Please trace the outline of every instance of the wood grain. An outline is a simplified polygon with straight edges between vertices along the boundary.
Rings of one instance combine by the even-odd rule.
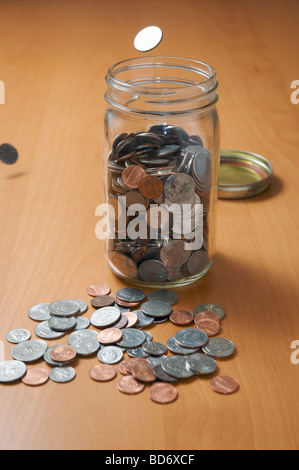
[[[78,360],[76,381],[63,386],[52,383],[33,389],[21,384],[1,387],[0,448],[8,449],[299,449],[299,413],[298,404],[299,366],[291,363],[291,342],[299,339],[298,292],[298,191],[299,107],[290,102],[290,83],[299,77],[297,20],[299,11],[298,1],[216,0],[207,2],[174,0],[143,2],[54,0],[46,2],[19,1],[1,3],[0,79],[5,83],[6,103],[0,106],[0,141],[14,144],[20,152],[19,162],[14,167],[0,166],[0,210],[1,232],[0,281],[0,340],[5,341],[5,358],[10,358],[11,346],[4,340],[8,331],[19,326],[33,331],[34,324],[27,316],[27,309],[34,304],[64,298],[89,298],[85,290],[91,283],[104,281],[110,284],[113,292],[125,284],[111,273],[103,258],[103,244],[95,236],[95,208],[103,199],[102,176],[102,156],[105,74],[109,66],[120,60],[138,55],[133,46],[133,37],[143,27],[156,23],[164,30],[164,39],[155,53],[190,57],[208,62],[216,68],[219,79],[219,110],[222,132],[222,148],[238,148],[262,154],[273,162],[274,176],[270,189],[262,195],[243,201],[218,201],[217,254],[213,268],[199,283],[178,290],[180,298],[178,308],[192,309],[200,303],[213,302],[222,305],[227,311],[221,334],[235,342],[238,351],[233,359],[219,361],[219,372],[236,377],[240,384],[239,392],[231,396],[221,396],[210,391],[208,379],[190,379],[178,385],[179,399],[167,406],[157,405],[149,399],[147,390],[133,397],[118,393],[115,380],[101,385],[89,379],[88,372],[96,359]],[[155,340],[163,342],[179,328],[169,322],[150,329]]]

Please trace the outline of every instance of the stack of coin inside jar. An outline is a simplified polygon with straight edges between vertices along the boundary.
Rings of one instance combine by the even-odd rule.
[[[190,283],[193,277],[198,278],[209,269],[211,262],[211,255],[209,248],[209,230],[208,221],[212,184],[212,159],[209,150],[203,146],[201,138],[196,135],[190,135],[181,127],[164,124],[151,126],[146,132],[122,133],[115,138],[108,159],[108,181],[109,233],[106,253],[111,268],[119,276],[135,283],[158,284]]]

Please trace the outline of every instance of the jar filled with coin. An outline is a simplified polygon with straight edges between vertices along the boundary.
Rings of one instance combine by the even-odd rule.
[[[211,267],[215,250],[215,232],[220,144],[220,133],[216,104],[218,99],[216,71],[210,66],[197,60],[173,57],[144,57],[123,61],[111,67],[106,75],[107,89],[105,96],[107,107],[105,117],[104,168],[106,201],[108,209],[106,240],[106,255],[110,266],[114,273],[126,281],[138,285],[174,287],[191,283],[203,276]]]

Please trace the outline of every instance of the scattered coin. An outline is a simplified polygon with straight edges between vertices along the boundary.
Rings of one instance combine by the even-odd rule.
[[[49,320],[50,316],[51,317],[49,309],[49,303],[40,303],[30,308],[28,312],[28,315],[32,320],[41,322],[44,321]]]
[[[70,317],[76,315],[80,313],[80,308],[77,302],[75,302],[71,300],[59,300],[51,303],[50,302],[49,308],[50,314],[55,316],[62,317]]]
[[[76,339],[72,339],[71,345],[76,351],[79,356],[83,356],[85,357],[90,356],[94,354],[99,350],[100,346],[100,344],[96,337],[87,337],[89,336],[84,337],[80,336],[82,337],[77,337]],[[86,330],[82,330],[80,331],[84,331]]]
[[[37,360],[42,358],[47,348],[47,343],[42,340],[29,340],[17,344],[12,350],[12,356],[16,361],[20,361],[26,363],[37,361]]]
[[[225,394],[225,395],[234,393],[239,389],[239,385],[237,381],[233,378],[228,376],[218,376],[213,378],[210,382],[210,387],[211,385],[212,390],[218,393]]]
[[[130,374],[126,368],[126,360],[121,361],[118,365],[118,368],[119,372],[123,375],[130,375]]]
[[[145,362],[149,363],[149,361],[145,358],[138,357],[135,357],[128,359],[125,364],[126,369],[129,374],[132,374],[133,369],[136,365],[145,363]]]
[[[144,389],[145,385],[137,380],[132,376],[131,375],[129,376],[125,376],[121,378],[117,384],[117,386],[118,390],[126,394],[130,394],[130,395],[139,393],[140,392]]]
[[[153,367],[150,363],[146,362],[145,362],[138,364],[133,367],[132,372],[133,376],[139,381],[145,383],[153,382],[157,379],[153,371]]]
[[[146,295],[141,289],[133,288],[123,288],[116,291],[115,295],[117,299],[129,302],[140,302],[145,299]]]
[[[75,330],[80,330],[88,328],[90,326],[90,322],[88,318],[84,317],[78,317],[76,318],[77,324],[76,322]]]
[[[45,383],[49,380],[49,374],[47,370],[43,368],[30,368],[29,370],[28,368],[26,375],[22,378],[22,382],[26,385],[33,386],[37,386],[41,385]]]
[[[192,313],[192,312],[184,310],[174,310],[169,317],[169,320],[173,323],[180,326],[188,325],[194,321],[194,317]]]
[[[138,307],[140,302],[130,302],[121,300],[116,298],[116,302],[117,306],[125,307],[132,308]]]
[[[135,310],[135,311],[131,313],[135,313],[137,316],[138,320],[136,323],[136,328],[143,328],[152,324],[154,320],[154,317],[149,317],[149,316],[144,314],[141,310]]]
[[[120,329],[125,328],[128,324],[128,317],[126,316],[122,313],[120,319],[114,326],[114,328],[116,328]]]
[[[194,314],[195,316],[198,312],[205,311],[210,311],[216,314],[219,318],[221,320],[225,317],[226,313],[223,307],[220,306],[215,304],[201,304],[194,309]]]
[[[131,328],[137,324],[138,318],[137,314],[134,312],[126,312],[123,314],[128,320],[127,328]]]
[[[54,339],[56,339],[62,337],[65,333],[64,331],[62,332],[55,331],[51,329],[48,323],[48,321],[43,321],[38,324],[35,328],[35,333],[38,337],[49,340]]]
[[[218,322],[219,323],[220,323],[220,319],[218,315],[213,312],[207,311],[201,311],[197,313],[196,313],[194,317],[194,323],[196,324],[197,321],[205,319],[210,319]]]
[[[194,375],[194,372],[191,370],[189,365],[185,356],[181,356],[177,355],[178,356],[170,356],[165,358],[161,365],[163,370],[168,374],[177,378],[186,378],[190,377]]]
[[[177,293],[169,289],[158,289],[149,293],[148,298],[149,302],[150,301],[156,300],[165,302],[171,305],[173,305],[178,302],[179,298]]]
[[[153,370],[155,375],[157,379],[163,382],[167,382],[172,383],[177,381],[178,379],[175,377],[171,376],[164,371],[161,364],[157,364],[154,368]]]
[[[68,337],[68,343],[72,346],[74,342],[80,339],[82,340],[87,339],[96,339],[98,334],[98,332],[93,330],[79,330],[71,333]]]
[[[88,304],[84,300],[78,299],[70,299],[74,302],[78,304],[79,308],[79,314],[82,314],[86,312],[88,308]]]
[[[108,284],[104,283],[97,283],[90,285],[87,289],[87,294],[93,297],[101,296],[110,294],[111,290],[110,286]]]
[[[149,356],[150,355],[146,352],[145,351],[142,346],[141,347],[135,348],[131,348],[127,350],[127,354],[131,357],[138,357],[145,358]]]
[[[115,302],[115,298],[109,295],[103,295],[101,296],[93,297],[91,301],[91,305],[95,308],[101,308],[109,306],[113,306],[113,305]]]
[[[109,306],[101,308],[93,313],[90,318],[90,321],[92,325],[98,328],[104,328],[109,327],[113,325],[119,321],[121,317],[121,313],[119,309],[116,307],[110,307]]]
[[[197,328],[202,331],[206,333],[208,337],[214,336],[219,333],[220,329],[220,325],[219,322],[209,319],[202,319],[197,321],[195,324],[195,328]]]
[[[143,332],[134,328],[126,328],[122,330],[123,336],[121,340],[117,343],[117,345],[125,348],[136,348],[142,345],[145,341],[145,336]]]
[[[175,336],[172,337],[167,340],[167,346],[169,350],[170,351],[175,354],[184,355],[194,354],[199,348],[191,348],[183,347],[178,344],[175,339]]]
[[[117,328],[113,327],[115,328],[107,328],[100,332],[97,337],[98,341],[102,344],[107,345],[117,343],[122,339],[123,334],[121,330]]]
[[[1,161],[6,164],[11,165],[17,162],[18,158],[18,152],[15,147],[10,144],[6,143],[0,145],[0,161]]]
[[[215,360],[211,357],[201,353],[196,353],[187,357],[187,361],[190,368],[194,373],[199,374],[210,374],[216,371],[217,367],[217,364]]]
[[[150,399],[157,403],[163,404],[167,404],[172,402],[176,399],[178,395],[177,390],[175,386],[169,383],[163,382],[159,382],[154,384],[149,388],[149,393]]]
[[[97,356],[99,361],[106,364],[115,364],[122,360],[123,356],[123,350],[116,346],[106,346],[99,351]]]
[[[53,381],[57,383],[66,383],[72,381],[76,376],[75,368],[74,370],[72,367],[68,366],[69,367],[55,367],[50,371],[49,378]]]
[[[22,329],[16,329],[11,331],[7,334],[6,338],[8,342],[15,344],[19,343],[23,341],[29,340],[31,336],[31,334],[28,330]]]
[[[203,331],[193,328],[188,328],[190,329],[185,329],[181,330],[175,334],[175,339],[178,344],[183,347],[190,348],[198,348],[203,346],[207,343],[208,339],[207,335]]]
[[[21,361],[15,360],[9,360],[0,363],[0,383],[9,383],[14,382],[21,379],[26,374],[27,368],[25,363]]]
[[[51,316],[51,317],[48,321],[48,325],[50,329],[59,332],[63,332],[71,330],[75,328],[77,324],[77,319],[74,317],[67,317],[69,318]]]
[[[150,301],[144,302],[141,306],[141,311],[146,315],[153,317],[164,317],[170,315],[172,311],[172,309],[171,305],[165,302],[161,301],[153,300],[155,301]]]
[[[92,379],[96,381],[104,382],[112,380],[117,374],[116,370],[113,366],[106,364],[99,364],[94,366],[90,369],[89,374]]]
[[[203,352],[211,356],[220,358],[227,357],[231,356],[235,351],[235,347],[233,343],[229,340],[225,338],[217,337],[215,338],[209,338],[207,344],[202,348]]]
[[[69,362],[74,360],[76,358],[77,354],[77,353],[76,349],[70,346],[64,345],[60,345],[58,346],[53,348],[50,352],[50,358],[54,361],[61,363]]]
[[[46,363],[52,367],[65,367],[66,365],[70,365],[76,358],[76,357],[68,362],[58,362],[53,360],[50,355],[52,350],[58,346],[59,345],[54,345],[50,347],[45,351],[43,358]],[[60,344],[59,346],[61,346]]]
[[[155,48],[161,42],[163,34],[161,29],[159,27],[155,26],[150,26],[141,30],[135,37],[134,42],[134,46],[138,51],[143,52],[151,50]]]
[[[167,352],[167,350],[166,346],[159,342],[155,341],[147,341],[142,344],[142,346],[143,350],[150,355],[155,356],[161,356]]]

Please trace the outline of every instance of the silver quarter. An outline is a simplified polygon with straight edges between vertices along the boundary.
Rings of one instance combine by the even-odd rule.
[[[121,317],[121,313],[118,307],[108,306],[109,307],[104,307],[97,310],[91,315],[90,320],[91,324],[96,327],[99,328],[105,328],[113,325],[119,321]]]
[[[49,306],[49,310],[51,315],[62,317],[68,317],[76,315],[80,313],[80,309],[79,305],[76,301],[68,300],[59,300],[52,302]]]
[[[50,371],[49,376],[51,380],[57,383],[66,383],[72,381],[76,376],[76,372],[74,371],[76,370],[71,367],[67,366],[68,367],[55,367]]]
[[[67,317],[69,318],[50,316],[52,317],[48,320],[48,324],[50,328],[50,329],[59,332],[63,332],[71,330],[75,328],[77,324],[77,319],[74,317]]]
[[[215,360],[211,357],[201,353],[196,353],[189,356],[188,355],[187,361],[192,371],[196,374],[200,374],[204,375],[206,374],[210,374],[216,371],[217,367],[217,364]]]
[[[160,364],[161,365],[167,357],[168,356],[164,355],[162,356],[148,356],[148,358],[147,358],[151,363],[153,366],[154,367]]]
[[[135,326],[137,327],[135,328],[142,328],[150,325],[153,323],[154,319],[153,317],[148,317],[150,316],[146,315],[139,309],[140,310],[136,310],[133,312],[137,314],[138,320]]]
[[[177,301],[178,303],[179,298],[177,293],[169,289],[158,289],[153,291],[148,294],[148,300],[151,301],[156,300],[165,302],[171,305],[174,305]]]
[[[150,355],[155,356],[160,356],[164,355],[167,351],[167,349],[165,345],[159,342],[155,341],[147,341],[142,344],[142,346],[143,350]]]
[[[208,337],[206,333],[198,329],[192,328],[187,328],[182,330],[181,330],[175,334],[175,339],[178,344],[183,347],[190,348],[198,348],[203,346],[207,343],[208,339]]]
[[[90,339],[97,338],[98,332],[93,330],[79,330],[71,333],[68,337],[68,342],[71,347],[74,342],[75,341],[79,339],[85,339],[89,338]]]
[[[172,309],[171,305],[167,303],[162,301],[155,300],[153,301],[148,301],[142,304],[141,306],[141,310],[144,314],[155,318],[166,317],[170,315],[172,311]]]
[[[75,348],[78,355],[86,357],[94,354],[99,350],[100,346],[100,344],[96,337],[80,337],[78,338],[73,340],[71,344],[72,347]],[[83,331],[85,330],[80,330]]]
[[[163,381],[161,382],[166,382],[170,383],[175,382],[178,380],[177,378],[170,375],[166,373],[163,369],[161,364],[157,364],[154,368],[153,370],[154,374],[158,380]]]
[[[51,340],[52,339],[56,339],[61,337],[66,333],[52,330],[49,326],[48,321],[44,321],[40,323],[35,327],[35,334],[39,337],[45,339]]]
[[[146,295],[141,289],[128,287],[130,288],[123,288],[116,291],[115,296],[119,299],[124,301],[133,302],[137,302],[141,301],[145,299]]]
[[[42,358],[48,346],[46,342],[42,340],[30,340],[19,343],[12,349],[12,356],[15,360],[20,361],[26,363],[33,362]]]
[[[107,364],[115,364],[119,362],[123,357],[123,353],[122,349],[121,349],[116,346],[105,346],[98,352],[97,357],[100,362]]]
[[[140,347],[145,341],[146,338],[144,333],[141,331],[134,328],[126,328],[122,330],[123,334],[123,337],[121,341],[117,343],[117,346],[120,346],[125,348],[129,348],[131,349]]]
[[[161,365],[162,365],[162,369],[168,374],[174,377],[179,378],[186,378],[190,377],[194,375],[194,372],[191,370],[189,365],[185,356],[181,356],[177,355],[179,356],[171,356],[166,358]]]
[[[28,330],[22,329],[16,329],[9,332],[6,337],[7,341],[11,343],[16,344],[20,343],[20,342],[29,340],[31,338],[31,334]]]
[[[49,307],[50,303],[41,303],[31,307],[28,312],[28,315],[32,320],[42,322],[40,321],[45,321],[49,319],[51,315],[50,314]]]
[[[0,363],[0,383],[9,383],[22,379],[25,375],[27,371],[27,368],[25,363],[20,361],[14,360],[9,360]]]
[[[187,355],[194,354],[194,352],[198,350],[200,348],[189,348],[183,347],[178,344],[175,339],[175,336],[172,337],[167,340],[167,346],[169,350],[170,351],[175,354],[183,355]]]
[[[202,349],[202,351],[210,356],[222,358],[231,356],[235,351],[235,347],[233,343],[229,340],[225,338],[220,337],[216,337],[214,338],[209,338],[208,342],[207,343]]]
[[[128,349],[127,352],[127,354],[131,357],[143,357],[145,358],[149,356],[149,354],[145,352],[142,346],[141,347]]]

